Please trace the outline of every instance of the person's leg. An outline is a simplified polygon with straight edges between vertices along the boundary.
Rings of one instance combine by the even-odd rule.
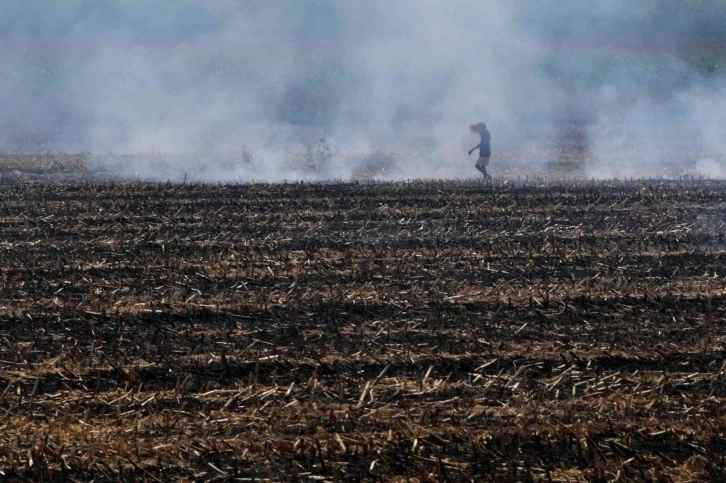
[[[477,170],[479,170],[483,175],[485,179],[489,179],[490,177],[486,170],[486,166],[487,166],[489,162],[489,158],[483,157],[479,157],[479,158],[475,166]]]

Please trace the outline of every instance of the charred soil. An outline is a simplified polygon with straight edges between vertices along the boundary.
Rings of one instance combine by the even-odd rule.
[[[8,185],[0,193],[0,469],[8,479],[41,481],[172,481],[557,481],[724,480],[725,474],[726,338],[726,182],[653,182],[545,184],[432,182],[308,185],[50,184]]]

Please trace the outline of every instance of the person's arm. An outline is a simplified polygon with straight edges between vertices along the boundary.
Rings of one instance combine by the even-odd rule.
[[[470,150],[468,154],[471,155],[476,149],[480,148],[481,144],[480,142],[479,144]]]

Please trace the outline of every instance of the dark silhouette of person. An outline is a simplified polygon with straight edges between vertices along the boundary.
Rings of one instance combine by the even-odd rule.
[[[486,169],[489,163],[491,155],[491,134],[487,128],[486,124],[482,121],[477,124],[471,124],[470,127],[471,132],[480,135],[480,143],[469,151],[470,156],[474,150],[479,149],[479,157],[475,165],[476,169],[482,173],[485,179],[489,179],[491,178]]]

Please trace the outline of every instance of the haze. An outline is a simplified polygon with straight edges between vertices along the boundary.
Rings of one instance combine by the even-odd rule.
[[[468,124],[485,120],[493,134],[492,173],[506,169],[507,152],[534,175],[558,162],[556,145],[573,125],[584,131],[581,148],[588,154],[582,175],[599,178],[659,176],[668,163],[686,163],[703,176],[722,177],[724,139],[720,128],[726,109],[722,68],[710,52],[723,36],[718,24],[724,10],[718,2],[701,2],[701,9],[670,1],[621,2],[395,1],[280,0],[273,2],[217,0],[201,2],[106,1],[26,2],[12,0],[4,3],[0,26],[5,48],[0,53],[0,149],[7,153],[87,153],[101,160],[128,154],[126,161],[105,166],[114,176],[156,180],[191,178],[206,181],[349,179],[368,162],[386,160],[382,178],[426,178],[475,177],[474,160],[465,154],[478,141],[468,131]]]

